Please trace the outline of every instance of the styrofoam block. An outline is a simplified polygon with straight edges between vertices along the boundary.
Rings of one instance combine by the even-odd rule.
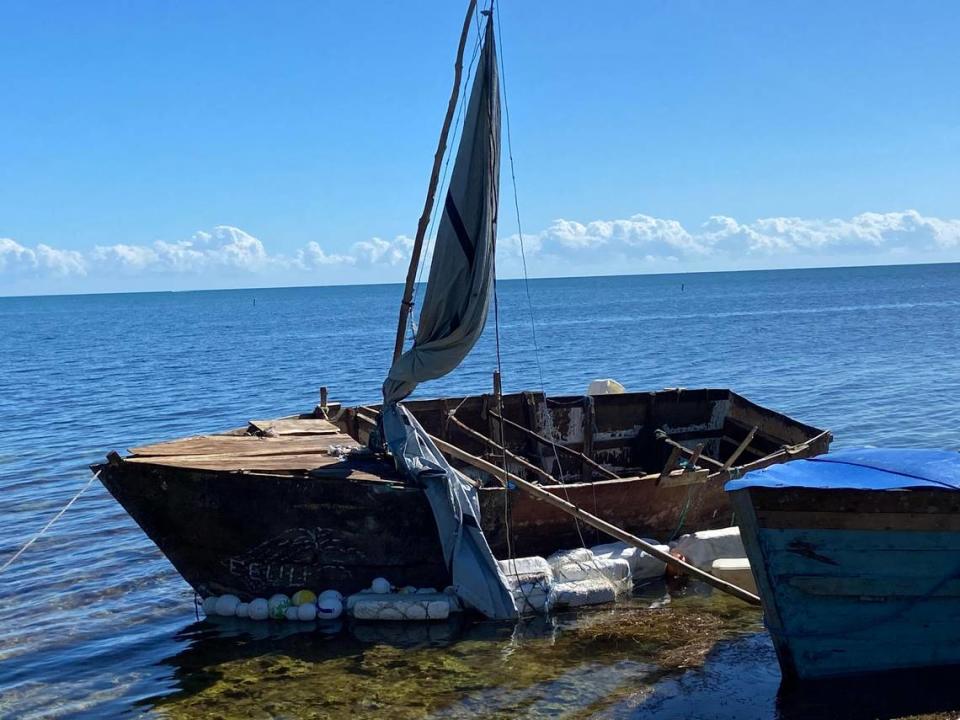
[[[596,558],[596,564],[600,573],[610,581],[616,585],[617,583],[628,582],[632,580],[632,572],[630,564],[626,559],[618,558]]]
[[[347,597],[344,601],[344,608],[348,613],[352,613],[352,609],[355,602],[360,598],[366,595],[374,594],[369,588],[365,588],[354,594]]]
[[[687,562],[702,570],[709,570],[714,560],[721,558],[742,558],[745,554],[738,526],[714,530],[700,531],[680,537],[672,546],[686,558]]]
[[[354,618],[366,620],[435,620],[448,618],[451,610],[450,598],[442,593],[432,594],[393,594],[359,593],[348,598],[348,608]]]
[[[634,581],[664,576],[666,566],[664,562],[650,555],[638,548],[622,542],[593,546],[592,551],[596,557],[608,559],[622,559],[629,562]],[[646,540],[664,553],[669,552],[669,546],[660,544],[653,540]]]
[[[751,592],[757,594],[756,582],[747,558],[719,558],[712,563],[710,571],[715,576]]]
[[[581,563],[594,559],[593,553],[588,548],[575,548],[575,549],[560,551],[552,554],[546,559],[548,563],[554,571],[561,566],[573,563]]]
[[[541,613],[545,612],[550,590],[550,585],[542,583],[522,583],[510,589],[520,614],[527,615],[533,613]]]
[[[613,584],[604,578],[596,578],[576,581],[556,583],[552,586],[547,603],[548,608],[569,608],[613,602],[617,594]]]
[[[573,562],[557,566],[554,571],[554,578],[556,582],[569,582],[599,578],[604,578],[618,585],[618,591],[624,587],[632,587],[632,574],[628,560],[623,559],[603,558],[594,557],[589,560],[581,562]]]
[[[544,582],[548,584],[553,581],[553,571],[547,560],[541,557],[534,556],[497,561],[501,570],[508,580],[513,580],[521,583],[528,582]]]

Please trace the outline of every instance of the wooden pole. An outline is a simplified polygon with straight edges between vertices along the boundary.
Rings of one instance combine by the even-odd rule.
[[[510,473],[447,442],[431,436],[432,440],[440,450],[492,475],[505,484],[509,481],[529,494],[556,507],[605,533],[639,549],[682,572],[697,578],[726,593],[757,606],[761,604],[760,598],[748,591],[703,571],[610,523],[599,518],[560,498],[539,486]]]
[[[554,484],[560,484],[560,482],[549,473],[510,451],[490,438],[468,426],[453,415],[453,414],[449,414],[449,419],[466,433],[495,450],[504,454],[509,458],[532,472],[542,478]]]
[[[723,465],[722,470],[728,471],[733,464],[747,448],[754,437],[758,430],[758,426],[754,426],[736,449]]]
[[[446,148],[448,135],[459,96],[462,74],[464,52],[476,5],[476,0],[470,0],[463,25],[454,68],[455,72],[454,84],[442,128],[435,156],[424,207],[418,223],[417,231],[409,265],[404,292],[401,304],[393,358],[394,363],[402,354],[407,325],[412,306],[413,292],[423,244],[435,198],[442,161]]]
[[[665,431],[657,430],[654,436],[659,440],[661,440],[672,447],[680,448],[681,452],[692,459],[694,455],[694,450],[687,448],[669,437]],[[700,454],[696,460],[690,460],[694,463],[701,461],[718,469],[723,468],[723,463],[711,457]]]
[[[527,434],[542,443],[549,445],[562,452],[575,457],[605,475],[611,479],[622,479],[620,476],[592,460],[592,459],[577,451],[550,440],[543,436],[521,425],[503,417],[492,411],[490,411],[494,418],[502,422],[506,425]]]

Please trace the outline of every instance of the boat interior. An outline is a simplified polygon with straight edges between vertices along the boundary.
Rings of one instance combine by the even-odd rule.
[[[498,468],[542,485],[584,483],[623,478],[656,478],[659,483],[686,484],[745,468],[749,469],[808,453],[811,444],[828,443],[830,434],[755,404],[727,389],[670,389],[654,392],[549,397],[533,392],[406,401],[406,405],[458,470],[482,487],[501,486]],[[199,470],[338,478],[360,482],[403,483],[389,458],[366,450],[372,432],[376,432],[377,405],[348,407],[327,401],[325,390],[320,404],[310,413],[271,420],[250,420],[247,426],[228,431],[132,448],[125,461]]]

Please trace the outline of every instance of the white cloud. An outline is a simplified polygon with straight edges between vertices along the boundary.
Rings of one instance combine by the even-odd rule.
[[[352,247],[352,251],[357,260],[371,264],[386,263],[393,265],[407,262],[410,257],[414,240],[406,236],[401,235],[396,237],[393,241],[388,241],[375,237],[368,241],[355,242]]]
[[[583,221],[557,219],[541,232],[525,235],[524,242],[531,274],[572,275],[590,273],[702,270],[825,264],[960,260],[960,220],[925,216],[914,210],[882,213],[868,212],[849,218],[768,217],[746,222],[720,214],[690,229],[677,220],[638,214],[622,219]],[[400,279],[395,267],[407,265],[414,240],[402,234],[389,241],[378,237],[354,243],[346,253],[330,252],[313,240],[290,254],[271,253],[263,241],[239,228],[222,225],[181,240],[159,240],[150,244],[99,245],[88,251],[58,249],[42,243],[30,248],[10,238],[0,238],[0,277],[26,283],[37,278],[60,279],[90,275],[109,278],[115,272],[133,279],[179,275],[194,277],[185,285],[208,283],[214,278],[224,287],[248,282],[300,282],[317,277],[312,273],[333,267],[342,268],[337,280]],[[519,271],[519,241],[516,235],[500,238],[501,268],[508,274]]]
[[[597,220],[586,223],[562,219],[556,220],[542,232],[525,236],[524,242],[527,253],[567,259],[572,266],[587,258],[627,259],[647,264],[689,262],[700,266],[712,263],[724,268],[734,267],[739,259],[781,261],[787,265],[800,254],[811,259],[852,255],[879,257],[888,254],[902,260],[903,254],[932,255],[950,250],[955,253],[943,259],[955,259],[960,247],[960,220],[926,217],[914,210],[885,213],[864,213],[851,218],[816,219],[793,217],[767,217],[744,223],[727,216],[713,216],[697,228],[687,229],[678,221],[639,214],[620,220]],[[509,255],[518,255],[518,237],[512,236],[501,241],[501,248]]]
[[[707,249],[676,220],[662,219],[640,214],[621,220],[597,220],[584,224],[574,221],[559,219],[538,236],[539,245],[554,242],[571,249],[587,249],[608,246],[625,246],[659,254],[669,254],[681,252],[704,253]]]
[[[26,247],[9,238],[0,238],[0,272],[23,273],[40,273],[56,277],[63,277],[71,275],[85,275],[87,268],[86,260],[80,252],[68,250],[60,250],[41,243],[32,249]]]
[[[352,265],[356,263],[356,258],[348,255],[332,254],[326,253],[316,241],[309,241],[304,249],[298,251],[295,257],[295,264],[299,267],[306,270],[317,269],[324,266],[343,264]]]

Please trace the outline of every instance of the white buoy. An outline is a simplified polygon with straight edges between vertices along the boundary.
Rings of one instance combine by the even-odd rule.
[[[343,601],[344,597],[339,591],[333,589],[329,589],[324,591],[318,596],[318,600],[322,600],[327,599],[334,598],[338,600]]]
[[[343,609],[343,605],[342,601],[336,598],[326,598],[318,601],[317,608],[317,619],[332,620],[338,618],[342,613]]]
[[[216,615],[231,617],[235,616],[237,606],[239,605],[240,601],[237,596],[230,594],[225,594],[218,599],[215,606]]]
[[[237,605],[235,612],[235,616],[239,618],[249,618],[249,603],[244,603],[242,602]]]
[[[204,599],[202,605],[202,610],[206,617],[212,616],[216,614],[216,608],[218,597],[216,596],[211,596]]]
[[[249,603],[248,613],[249,617],[254,620],[266,620],[269,616],[269,605],[267,600],[263,598],[258,598]]]
[[[379,577],[372,581],[371,585],[371,589],[374,593],[381,594],[388,594],[391,590],[391,584],[385,578]]]
[[[317,617],[317,606],[311,603],[298,606],[296,607],[297,615],[297,619],[301,621],[314,621]]]
[[[280,620],[284,619],[286,611],[290,606],[290,598],[283,594],[275,594],[268,600],[269,616],[270,618]]]
[[[294,621],[298,620],[298,607],[290,605],[292,606],[287,607],[284,614],[285,619],[289,621]]]

